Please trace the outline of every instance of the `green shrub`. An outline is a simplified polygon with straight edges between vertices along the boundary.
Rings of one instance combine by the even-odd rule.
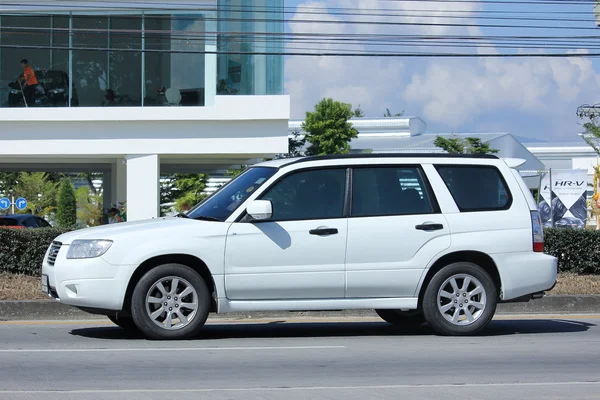
[[[77,204],[74,187],[72,183],[69,179],[63,179],[60,185],[58,197],[57,220],[58,227],[65,228],[74,227],[77,222]]]
[[[559,271],[581,274],[600,274],[600,231],[591,230],[575,229],[554,228],[552,229],[545,229],[545,245],[544,252],[559,258]]]
[[[71,229],[51,228],[27,229],[14,229],[0,228],[0,273],[7,273],[22,274],[36,276],[40,275],[43,259],[48,248],[54,239],[61,234],[69,231]]]

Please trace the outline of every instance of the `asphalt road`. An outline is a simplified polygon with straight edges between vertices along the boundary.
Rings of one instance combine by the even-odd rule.
[[[264,400],[273,399],[432,399],[436,398],[507,399],[600,399],[600,316],[543,317],[516,317],[494,321],[484,337],[450,338],[435,336],[426,326],[414,332],[401,331],[382,322],[370,320],[325,323],[304,321],[241,323],[212,322],[206,327],[203,336],[193,340],[178,342],[149,341],[128,334],[108,322],[99,321],[0,323],[0,400],[42,399],[47,400],[95,399],[136,400],[175,398],[179,400],[198,399]]]

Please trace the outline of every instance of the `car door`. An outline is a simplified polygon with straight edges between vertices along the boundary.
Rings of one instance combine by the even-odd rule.
[[[413,297],[424,269],[437,254],[450,246],[450,233],[446,219],[441,213],[421,166],[370,166],[353,168],[352,177],[352,199],[348,230],[348,245],[346,265],[347,283],[346,298]]]
[[[226,295],[231,300],[329,299],[344,297],[344,266],[348,222],[344,215],[347,172],[345,168],[304,170],[287,175],[273,184],[258,199],[272,201],[273,217],[266,221],[249,221],[245,219],[241,222],[233,223],[228,232],[225,255],[225,277]]]

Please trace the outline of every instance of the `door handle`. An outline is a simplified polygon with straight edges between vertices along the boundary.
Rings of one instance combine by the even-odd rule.
[[[426,224],[417,225],[416,224],[415,229],[419,230],[428,231],[442,230],[444,227],[442,224],[433,223],[424,223]]]
[[[327,235],[331,235],[338,234],[338,229],[334,228],[316,228],[318,229],[313,229],[308,232],[312,235],[320,235],[318,236]]]

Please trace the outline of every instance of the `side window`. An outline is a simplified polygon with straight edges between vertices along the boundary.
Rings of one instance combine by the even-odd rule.
[[[419,169],[415,167],[371,167],[367,168],[354,168],[353,173],[352,210],[351,215],[357,217],[397,215],[431,214],[435,212],[424,181]]]
[[[273,208],[273,216],[272,220],[277,221],[318,219],[339,218],[343,216],[346,178],[346,169],[324,169],[322,170],[312,170],[295,173],[285,177],[261,196],[261,200],[271,200]]]
[[[34,218],[36,217],[32,217],[25,219],[23,222],[23,226],[27,227],[28,228],[36,228],[38,227],[37,220]]]
[[[492,166],[474,166],[438,165],[436,168],[449,190],[461,212],[502,210],[510,208],[512,201],[510,193],[502,176],[499,170]]]
[[[36,219],[38,227],[42,228],[51,227],[51,225],[45,220],[41,218],[37,217]]]

